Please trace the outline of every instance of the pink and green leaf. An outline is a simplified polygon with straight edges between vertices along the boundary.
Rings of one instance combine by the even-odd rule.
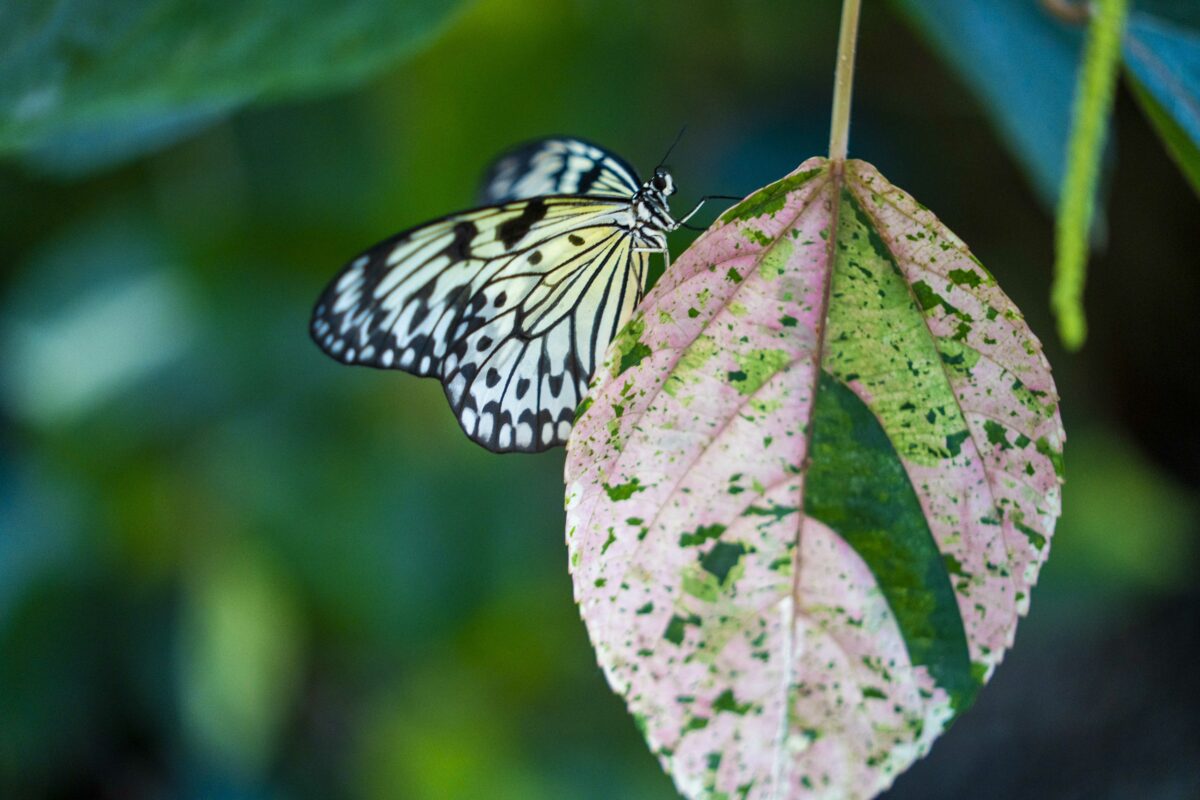
[[[683,794],[696,798],[870,797],[890,784],[972,700],[1013,640],[1058,516],[1063,434],[1054,385],[1039,343],[990,274],[935,217],[864,162],[848,161],[841,172],[820,158],[733,207],[671,267],[612,345],[567,447],[568,542],[577,598],[601,664]]]

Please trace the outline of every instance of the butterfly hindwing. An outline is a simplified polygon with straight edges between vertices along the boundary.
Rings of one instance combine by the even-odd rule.
[[[637,191],[640,183],[635,170],[620,157],[595,144],[573,137],[551,137],[530,142],[514,149],[496,159],[486,172],[481,191],[481,202],[491,204],[546,195],[592,195],[614,197],[628,197]]]
[[[507,202],[450,216],[396,235],[351,261],[323,293],[314,311],[311,332],[318,345],[337,360],[439,377],[463,429],[473,440],[494,451],[539,451],[564,442],[599,356],[640,298],[649,256],[635,250],[632,240],[616,223],[629,213],[628,199],[560,195]]]

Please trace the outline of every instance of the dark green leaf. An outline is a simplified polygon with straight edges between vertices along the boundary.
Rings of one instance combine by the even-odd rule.
[[[70,0],[55,2],[9,3],[0,16],[0,153],[43,148],[41,161],[54,167],[54,154],[60,154],[66,169],[100,165],[157,147],[189,133],[203,122],[252,102],[280,99],[345,87],[369,77],[426,42],[459,4],[454,0],[418,0],[398,4],[381,0],[269,0],[249,4],[225,0],[198,4],[189,0],[134,0],[117,4],[103,0]]]

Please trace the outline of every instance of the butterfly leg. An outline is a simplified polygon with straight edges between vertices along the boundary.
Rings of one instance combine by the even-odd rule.
[[[662,254],[664,261],[664,271],[670,268],[670,263],[671,265],[669,248],[665,247],[660,248],[642,247],[634,247],[632,252],[657,253]]]

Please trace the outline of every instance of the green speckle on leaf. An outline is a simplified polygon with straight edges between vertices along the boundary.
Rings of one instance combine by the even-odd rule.
[[[698,545],[703,543],[708,540],[718,538],[726,530],[726,526],[721,524],[714,524],[707,526],[699,526],[691,533],[686,533],[682,534],[679,541],[680,545],[685,547]]]
[[[961,452],[961,444],[968,439],[970,435],[968,430],[962,430],[946,436],[946,448],[951,457],[957,457]]]
[[[771,236],[756,228],[747,225],[743,230],[749,239],[761,245],[765,246],[770,245],[773,240]]]
[[[718,542],[701,560],[701,565],[704,570],[716,577],[720,583],[724,583],[731,570],[746,552],[745,546],[739,543]]]
[[[776,349],[761,349],[736,357],[740,369],[729,373],[729,381],[740,394],[749,395],[758,390],[764,383],[788,364],[791,359],[787,351]]]
[[[635,342],[628,350],[622,351],[622,353],[617,374],[621,374],[630,368],[638,365],[643,359],[652,354],[651,348],[640,342]]]
[[[677,645],[681,644],[684,638],[686,621],[681,617],[674,615],[669,622],[664,634],[663,638],[672,643]]]
[[[1014,516],[1013,523],[1015,528],[1024,535],[1026,536],[1035,549],[1041,551],[1047,545],[1047,540],[1045,536],[1036,530],[1024,523],[1023,518]]]
[[[729,712],[739,715],[743,715],[749,711],[752,707],[752,703],[738,703],[731,688],[727,689],[712,702],[712,709],[717,712]]]
[[[621,330],[614,341],[613,345],[620,354],[616,375],[620,375],[629,369],[639,364],[645,358],[651,355],[653,351],[639,339],[645,331],[645,320],[640,313],[634,316]]]
[[[773,505],[766,508],[755,506],[749,506],[743,513],[744,516],[768,516],[779,520],[797,511],[796,507],[777,505]]]
[[[678,615],[673,615],[666,628],[663,638],[668,641],[674,644],[679,645],[683,642],[685,634],[685,629],[687,625],[698,625],[702,622],[699,617],[695,615],[690,615],[687,619]]]
[[[1007,437],[1007,429],[1002,425],[992,420],[986,420],[984,426],[986,435],[989,442],[1003,450],[1010,449],[1012,446]]]
[[[635,478],[626,483],[615,485],[604,484],[605,490],[610,500],[615,501],[627,500],[633,496],[637,492],[645,491],[645,487],[641,486],[638,478]]]
[[[940,304],[948,315],[955,313],[959,310],[951,304],[934,290],[924,281],[917,281],[911,285],[913,292],[923,311],[928,311]]]
[[[1061,451],[1054,450],[1046,437],[1040,437],[1036,443],[1036,449],[1038,453],[1047,457],[1051,460],[1056,476],[1061,479],[1063,478],[1065,473],[1063,456]]]
[[[953,269],[947,275],[953,283],[960,286],[965,286],[973,288],[980,286],[982,281],[978,274],[971,270]]]
[[[961,341],[965,336],[960,336],[956,333],[956,338],[938,338],[935,343],[942,363],[951,368],[956,372],[963,375],[969,375],[981,358],[979,351]],[[960,330],[965,323],[960,323]],[[970,329],[968,325],[966,329],[969,333]]]

